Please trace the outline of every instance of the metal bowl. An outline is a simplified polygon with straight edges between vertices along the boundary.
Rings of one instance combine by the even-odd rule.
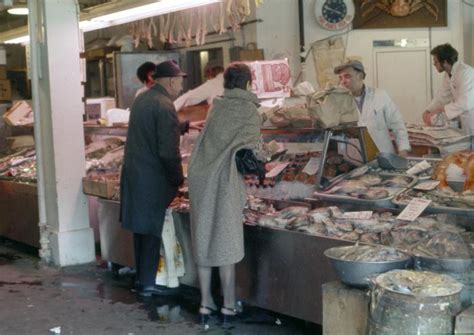
[[[417,255],[415,258],[415,263],[416,267],[425,270],[431,270],[436,272],[451,273],[462,273],[470,271],[474,271],[474,263],[473,259],[451,258],[435,258],[424,256]]]
[[[365,288],[369,286],[369,277],[396,269],[406,269],[412,266],[412,259],[410,255],[406,254],[406,257],[400,260],[380,262],[367,262],[343,260],[338,257],[343,249],[353,248],[353,246],[347,246],[343,247],[335,247],[325,250],[324,255],[329,258],[335,270],[338,277],[343,283],[347,285],[361,288]]]
[[[380,168],[385,169],[391,170],[396,169],[406,169],[408,166],[408,161],[406,158],[390,153],[382,152],[377,155],[377,161]]]

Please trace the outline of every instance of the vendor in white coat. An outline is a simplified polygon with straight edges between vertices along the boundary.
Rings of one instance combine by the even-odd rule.
[[[217,96],[223,95],[224,89],[224,81],[223,74],[224,70],[223,66],[214,62],[208,62],[205,67],[204,72],[207,81],[203,84],[194,89],[190,90],[179,97],[174,101],[174,105],[177,112],[184,107],[196,105],[204,101],[211,105],[213,99]]]
[[[365,74],[364,67],[361,62],[354,60],[350,60],[336,67],[333,72],[339,76],[339,84],[344,87],[350,90],[354,98],[360,113],[358,125],[367,127],[369,133],[380,152],[385,152],[394,153],[395,151],[390,137],[389,130],[393,131],[397,145],[399,155],[403,156],[407,156],[407,152],[411,149],[408,138],[408,133],[403,120],[401,113],[395,104],[384,90],[367,86],[364,84]]]
[[[435,47],[431,52],[433,59],[433,64],[439,73],[445,72],[442,85],[441,87],[423,115],[423,119],[426,125],[433,125],[440,113],[449,120],[460,118],[462,128],[467,135],[474,135],[474,69],[470,66],[458,61],[458,52],[449,44],[443,44]]]

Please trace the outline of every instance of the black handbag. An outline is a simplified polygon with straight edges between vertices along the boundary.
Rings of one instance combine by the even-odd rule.
[[[236,154],[235,158],[238,172],[244,175],[257,175],[261,182],[265,177],[265,163],[259,160],[251,149],[240,149]]]

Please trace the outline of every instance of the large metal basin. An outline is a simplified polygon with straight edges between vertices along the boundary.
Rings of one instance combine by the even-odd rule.
[[[367,262],[344,260],[338,257],[343,250],[353,248],[353,246],[347,246],[343,247],[336,247],[328,249],[324,252],[325,256],[329,258],[334,268],[339,279],[347,285],[356,287],[365,288],[369,286],[369,277],[396,269],[406,269],[412,266],[412,259],[410,255],[406,254],[406,258],[394,261],[376,262]]]
[[[417,255],[415,259],[416,263],[416,267],[425,270],[431,270],[437,272],[444,272],[448,273],[452,272],[457,273],[462,273],[474,270],[474,263],[472,259],[450,258],[434,258],[425,256],[421,256]]]

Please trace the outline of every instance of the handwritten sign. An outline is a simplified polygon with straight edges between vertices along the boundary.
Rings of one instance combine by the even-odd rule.
[[[346,219],[357,219],[361,220],[365,219],[366,220],[371,218],[373,213],[373,211],[355,211],[351,212],[346,212],[343,214],[343,218]]]
[[[415,175],[423,171],[427,170],[431,168],[431,164],[429,163],[425,160],[423,160],[412,167],[405,172],[410,175]]]
[[[319,169],[320,163],[320,158],[318,158],[312,157],[308,162],[302,172],[308,174],[308,175],[312,175],[316,174]]]
[[[288,166],[289,162],[284,162],[278,164],[266,174],[266,178],[272,178],[277,176]]]
[[[397,219],[402,220],[410,221],[414,221],[429,205],[432,201],[428,199],[418,198],[413,198],[405,208],[398,216]]]
[[[439,184],[441,182],[437,181],[426,181],[428,182],[423,182],[418,184],[414,186],[414,189],[427,191],[435,189]]]

